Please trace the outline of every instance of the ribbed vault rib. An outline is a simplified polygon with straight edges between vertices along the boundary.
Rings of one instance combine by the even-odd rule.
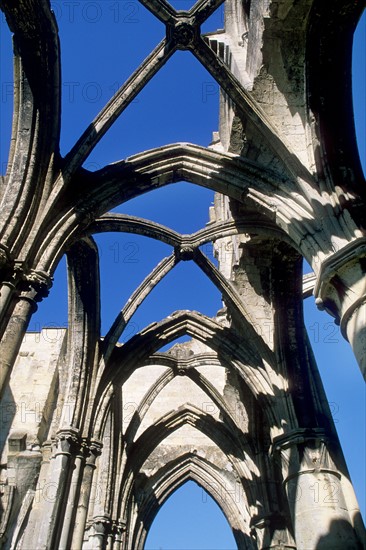
[[[158,240],[174,247],[190,247],[197,248],[209,242],[243,233],[253,233],[268,238],[276,237],[280,240],[288,243],[293,246],[294,244],[283,231],[269,221],[263,220],[252,221],[232,220],[210,223],[204,228],[192,234],[180,234],[167,227],[143,218],[117,213],[106,213],[92,223],[87,229],[86,234],[95,234],[109,232],[123,232],[137,234]],[[310,296],[315,287],[316,277],[314,273],[304,274],[303,281],[303,297],[306,298]]]
[[[52,181],[52,171],[59,162],[60,108],[60,73],[58,31],[54,15],[50,9],[49,3],[45,1],[31,0],[19,3],[15,10],[12,1],[2,0],[1,5],[13,34],[15,64],[14,79],[14,108],[11,144],[7,174],[7,183],[0,210],[1,226],[0,236],[9,248],[14,247],[14,255],[18,254],[27,237],[30,225],[34,222],[50,192]]]
[[[228,455],[228,459],[234,464],[242,476],[251,479],[253,474],[251,467],[255,470],[257,470],[251,457],[248,453],[250,449],[246,443],[244,436],[242,441],[238,441],[235,436],[226,425],[215,420],[211,416],[204,413],[192,404],[187,403],[181,408],[177,410],[171,411],[163,416],[153,425],[146,429],[134,443],[131,448],[128,454],[127,463],[129,467],[125,468],[124,482],[130,483],[129,481],[139,469],[156,447],[170,434],[187,424],[197,429],[209,437],[224,453]],[[245,443],[245,450],[243,447]]]
[[[136,434],[144,418],[153,402],[164,388],[180,373],[180,367],[184,364],[184,374],[192,380],[198,387],[202,389],[218,408],[221,412],[225,421],[234,433],[238,430],[238,426],[229,409],[224,399],[207,378],[197,371],[195,367],[201,366],[200,357],[199,355],[187,361],[183,362],[173,357],[166,358],[170,365],[170,370],[163,373],[152,385],[142,399],[134,414],[126,431],[124,438],[127,448],[131,445]],[[157,357],[156,364],[159,364]],[[151,356],[152,361],[155,356]],[[190,365],[189,369],[186,365]],[[185,396],[182,396],[183,401]]]
[[[151,405],[155,399],[159,394],[175,376],[175,372],[172,370],[168,370],[162,374],[151,386],[142,399],[132,417],[128,427],[125,433],[124,438],[127,447],[131,445],[136,434],[140,426],[142,421]]]
[[[107,213],[94,221],[87,229],[89,234],[112,232],[122,232],[138,234],[158,240],[174,247],[180,245],[182,241],[182,236],[170,228],[146,219],[117,213]]]
[[[311,185],[314,183],[313,177],[307,169],[293,152],[290,145],[286,140],[284,136],[279,137],[279,133],[268,117],[258,104],[243,87],[225,64],[202,39],[198,39],[191,51],[213,77],[216,81],[232,100],[247,119],[251,121],[263,138],[265,143],[276,156],[280,158],[286,169],[288,169],[294,178],[299,178]]]
[[[210,318],[198,312],[184,311],[179,311],[172,314],[159,323],[154,323],[132,338],[123,346],[115,348],[110,359],[110,363],[104,374],[105,379],[118,383],[126,377],[126,366],[121,370],[116,370],[117,365],[126,365],[126,359],[130,359],[130,369],[144,361],[146,356],[154,352],[163,345],[167,344],[186,333],[212,348],[216,337],[221,341],[220,353],[224,352],[226,347],[229,354],[237,355],[239,360],[243,359],[245,364],[256,366],[258,376],[260,367],[265,374],[261,356],[244,335],[240,338],[231,331]],[[265,386],[270,390],[263,378],[262,383],[264,383],[263,391]]]
[[[139,2],[164,24],[173,24],[176,14],[176,10],[172,7],[170,3],[165,0],[139,0]]]
[[[65,158],[66,163],[63,170],[62,178],[56,184],[56,193],[60,187],[65,187],[65,182],[69,183],[72,175],[83,163],[96,145],[123,111],[133,100],[151,79],[168,60],[175,51],[174,45],[164,39],[157,46],[150,54],[140,66],[122,86],[97,116],[85,131]]]
[[[141,235],[158,240],[174,247],[179,246],[191,246],[195,248],[218,239],[243,233],[254,233],[261,236],[270,237],[276,236],[281,240],[287,241],[289,244],[293,244],[286,234],[279,228],[268,220],[228,220],[217,222],[209,222],[207,226],[191,234],[181,234],[167,227],[147,219],[137,217],[118,213],[105,213],[89,225],[85,232],[87,235],[92,234],[110,232],[119,232],[132,233]]]
[[[284,230],[291,233],[290,237],[297,243],[302,242],[304,230],[316,239],[316,231],[313,227],[312,208],[305,200],[299,200],[297,188],[293,182],[255,163],[227,153],[221,153],[191,144],[175,144],[155,149],[130,157],[126,161],[111,165],[95,173],[84,172],[74,181],[76,195],[80,197],[79,202],[75,204],[67,203],[49,220],[50,226],[44,232],[44,241],[39,245],[38,241],[33,241],[27,255],[35,255],[39,269],[50,269],[50,261],[55,262],[70,239],[74,239],[93,218],[120,204],[158,187],[183,180],[214,190],[244,203],[256,204],[267,209],[269,217],[274,219],[277,226],[284,224]],[[49,205],[51,211],[58,205]]]
[[[215,352],[209,351],[211,352],[196,354],[192,357],[186,358],[181,357],[178,359],[166,352],[156,352],[148,357],[145,358],[141,367],[154,364],[158,364],[173,369],[178,369],[178,362],[183,369],[188,369],[193,368],[196,366],[205,366],[209,365],[218,366],[222,366]]]
[[[210,17],[224,2],[224,0],[198,0],[190,10],[189,13],[191,17],[193,17],[196,25],[200,25]]]
[[[114,321],[104,340],[103,347],[103,360],[108,361],[114,347],[132,316],[140,305],[155,287],[179,261],[173,253],[170,257],[164,258],[148,276],[144,280],[141,284],[130,297],[124,307]]]
[[[250,315],[235,289],[234,288],[200,250],[196,249],[193,254],[193,259],[196,264],[211,281],[223,294],[225,299],[233,309],[244,328],[244,332],[260,354],[271,364],[274,359],[273,354],[266,344],[263,339],[254,329],[255,321]],[[180,261],[177,253],[162,260],[158,265],[145,279],[132,295],[113,323],[105,338],[103,346],[104,350],[104,361],[107,362],[113,350],[114,346],[117,342],[130,319],[137,309],[154,288],[179,261]]]
[[[264,366],[261,358],[257,352],[243,334],[239,339],[238,335],[209,318],[196,312],[183,311],[175,313],[159,323],[154,323],[138,334],[134,336],[125,344],[115,348],[104,371],[100,373],[100,381],[96,392],[94,409],[91,414],[93,424],[98,423],[100,415],[105,407],[105,401],[108,397],[110,385],[121,385],[138,366],[143,364],[147,356],[153,353],[163,345],[172,341],[183,335],[187,334],[215,350],[219,355],[221,361],[234,369],[243,380],[265,411],[270,426],[280,425],[280,417],[287,417],[287,412],[281,408],[286,407],[286,402],[280,398],[283,388],[273,387],[269,375]]]
[[[231,284],[209,260],[200,250],[196,250],[194,257],[195,262],[223,294],[225,299],[237,315],[238,320],[242,325],[243,331],[259,353],[263,359],[272,364],[274,360],[273,352],[269,348],[261,336],[255,330],[256,320],[252,317],[235,289]]]
[[[255,503],[254,495],[251,490],[251,481],[259,477],[259,471],[244,438],[240,442],[225,424],[218,422],[192,405],[188,404],[177,411],[171,411],[159,419],[154,425],[147,428],[131,447],[127,457],[125,472],[121,481],[119,502],[126,506],[130,497],[136,474],[151,454],[166,437],[185,425],[191,426],[207,436],[225,454],[248,491],[248,498]]]

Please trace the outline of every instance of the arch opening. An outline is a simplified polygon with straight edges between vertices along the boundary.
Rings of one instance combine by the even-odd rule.
[[[180,142],[192,142],[206,146],[212,141],[212,132],[218,128],[218,110],[219,98],[218,87],[202,64],[189,52],[176,51],[145,86],[97,145],[85,162],[85,168],[88,164],[97,167],[152,148],[163,146],[167,143]]]
[[[173,186],[167,186],[163,188],[157,189],[152,193],[141,195],[114,209],[113,212],[115,212],[142,217],[166,226],[173,230],[183,234],[189,234],[198,231],[208,222],[209,208],[214,199],[214,191],[185,181],[175,183]]]
[[[131,2],[75,4],[65,4],[61,2],[54,2],[52,6],[58,25],[62,48],[61,52],[63,72],[62,98],[63,124],[61,135],[61,151],[64,155],[70,150],[76,140],[98,113],[164,36],[164,28],[160,21],[147,10],[142,4]],[[102,144],[100,157],[86,160],[85,167],[93,171],[104,165],[103,156],[108,154],[108,148]],[[130,116],[135,117],[135,105],[133,103]],[[150,33],[144,32],[147,25]],[[120,62],[122,55],[124,59],[123,63]]]
[[[189,480],[176,490],[162,506],[154,520],[150,529],[143,550],[152,550],[158,548],[182,549],[207,550],[214,548],[229,550],[236,550],[237,546],[233,534],[225,517],[215,500],[201,487],[195,481]],[[184,510],[184,514],[176,514],[177,509]]]

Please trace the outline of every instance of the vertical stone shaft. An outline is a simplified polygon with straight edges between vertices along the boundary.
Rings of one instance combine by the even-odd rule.
[[[57,435],[57,446],[54,455],[51,460],[48,479],[48,485],[53,488],[52,497],[50,500],[50,505],[45,507],[39,527],[37,541],[35,547],[40,550],[47,550],[56,546],[57,542],[57,535],[60,525],[62,509],[65,497],[65,492],[70,475],[70,467],[73,463],[74,447],[78,442],[77,432],[71,430],[62,430]]]
[[[68,542],[72,532],[73,521],[75,513],[76,503],[79,493],[82,481],[81,482],[82,468],[85,460],[81,448],[75,457],[74,464],[69,490],[66,508],[63,520],[62,530],[61,532],[59,544],[59,550],[67,550],[69,546]]]
[[[73,534],[71,546],[73,550],[77,550],[82,548],[84,533],[90,498],[92,492],[94,471],[96,467],[95,462],[101,451],[101,444],[98,442],[93,442],[89,448],[89,454],[86,459],[83,470],[80,487],[79,501],[77,507]]]
[[[357,535],[350,517],[342,486],[342,474],[333,461],[329,453],[327,440],[318,428],[312,431],[299,429],[285,436],[280,436],[275,443],[275,449],[280,452],[284,486],[287,497],[295,534],[296,546],[298,550],[307,550],[311,549],[324,550],[328,549],[337,550],[355,550],[360,547]]]
[[[12,368],[16,359],[22,341],[26,332],[32,314],[36,311],[37,307],[36,303],[33,297],[29,295],[22,295],[18,298],[11,317],[9,320],[2,339],[0,343],[0,399],[5,386],[10,376]]]

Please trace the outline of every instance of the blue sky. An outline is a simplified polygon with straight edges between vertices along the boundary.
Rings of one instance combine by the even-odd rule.
[[[117,89],[165,34],[163,25],[135,0],[92,2],[66,2],[60,0],[52,3],[59,22],[62,51],[63,93],[61,153],[66,154],[84,129]],[[177,52],[130,106],[96,148],[84,165],[91,170],[146,149],[178,141],[208,145],[218,125],[218,86],[189,52]],[[364,461],[365,453],[365,394],[363,381],[352,353],[330,317],[316,309],[312,297],[305,301],[306,323],[347,461],[363,513],[365,509],[364,491],[365,481]],[[236,548],[227,524],[214,502],[196,485],[190,482],[177,492],[164,506],[153,525],[146,549],[212,549]],[[127,234],[123,235],[98,235],[96,239],[100,247],[102,272],[103,326],[105,331],[131,293],[158,262],[171,251],[168,246],[145,238]],[[182,262],[154,291],[133,318],[124,337],[129,337],[151,322],[161,319],[176,309],[196,309],[212,317],[221,306],[220,294],[191,262]],[[208,219],[208,208],[213,199],[213,192],[183,182],[146,195],[120,207],[117,211],[149,218],[184,233],[190,233],[204,226]],[[11,98],[12,84],[9,34],[1,17],[0,75],[1,79],[1,142],[0,159],[1,173],[5,171],[10,133],[12,103]],[[67,321],[67,311],[65,266],[63,260],[56,273],[54,288],[31,321],[30,330],[39,330],[43,326],[65,326]],[[358,30],[355,52],[355,114],[357,121],[359,147],[365,168],[366,149],[365,130],[365,49],[366,19],[364,15]],[[215,15],[204,25],[203,32],[222,27],[223,11],[220,7]],[[182,0],[171,2],[178,9],[184,9],[192,5]],[[204,251],[212,258],[212,252],[208,246]],[[194,526],[194,518],[199,518],[198,525]],[[180,528],[175,522],[180,518]]]

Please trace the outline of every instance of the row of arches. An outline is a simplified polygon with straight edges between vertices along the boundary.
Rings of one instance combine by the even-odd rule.
[[[346,209],[341,208],[342,198],[320,169],[323,162],[309,146],[308,156],[293,147],[285,124],[283,132],[265,108],[247,88],[221,53],[216,38],[201,39],[200,26],[221,2],[199,2],[184,15],[162,1],[143,3],[165,24],[167,35],[103,108],[64,159],[59,154],[60,109],[57,25],[48,5],[36,1],[38,19],[32,18],[32,5],[23,6],[20,18],[5,1],[5,10],[16,36],[18,74],[15,131],[4,197],[4,274],[3,315],[5,382],[36,301],[45,295],[61,256],[67,252],[69,284],[69,327],[54,379],[58,389],[56,413],[48,423],[48,436],[36,490],[30,481],[26,500],[11,495],[7,504],[10,546],[46,548],[142,548],[154,517],[165,500],[185,481],[192,478],[213,495],[227,518],[239,548],[296,547],[315,547],[318,534],[310,533],[301,513],[306,514],[308,499],[293,499],[292,486],[298,491],[303,477],[312,483],[315,470],[324,485],[338,483],[343,501],[336,507],[340,522],[333,536],[333,548],[343,548],[346,540],[356,547],[355,504],[331,416],[303,327],[301,262],[304,255],[314,269],[322,304],[347,324],[361,300],[338,304],[346,278],[332,288],[334,271],[342,272],[350,251],[364,250],[362,231]],[[178,49],[188,49],[206,67],[230,99],[224,123],[235,122],[253,153],[245,154],[181,143],[155,148],[91,172],[82,167],[94,147],[145,85]],[[173,248],[172,254],[162,261],[132,294],[105,335],[101,329],[99,259],[94,234],[113,231],[134,233],[160,240]],[[160,281],[179,263],[192,260],[223,295],[224,308],[213,319],[196,311],[179,311],[142,329],[124,344],[117,342],[130,319]],[[184,180],[222,194],[214,206],[212,224],[194,234],[183,235],[150,221],[108,213],[110,209],[151,191]],[[47,508],[34,497],[51,479],[58,496]],[[209,261],[198,247],[214,240],[219,266]],[[313,116],[304,109],[305,83],[302,132],[315,133]],[[183,336],[191,339],[164,352],[161,348]],[[233,244],[227,259],[220,250],[220,242]],[[320,518],[327,518],[323,501],[315,506]],[[301,2],[310,20],[318,12]],[[36,48],[43,53],[32,66],[31,58]],[[53,120],[43,135],[40,128],[48,118]],[[320,32],[309,24],[306,32],[313,36]],[[311,278],[304,291],[308,294],[315,280]],[[19,328],[15,331],[9,320],[12,315]],[[22,130],[30,125],[31,140]],[[18,524],[15,509],[23,519]],[[37,101],[27,102],[28,94]]]

